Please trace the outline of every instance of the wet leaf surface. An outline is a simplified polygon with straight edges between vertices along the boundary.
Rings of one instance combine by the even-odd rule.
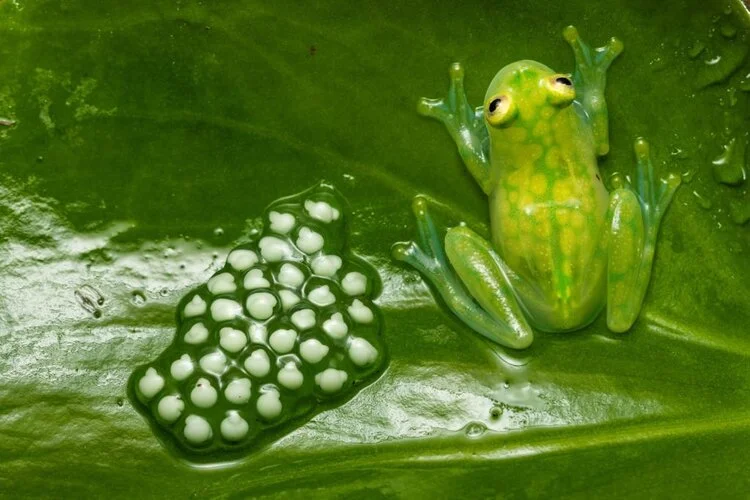
[[[703,67],[717,55],[746,54],[748,16],[740,11],[727,15],[723,2],[674,1],[462,2],[451,5],[330,2],[326,4],[270,3],[39,1],[0,1],[0,119],[0,186],[0,490],[21,495],[96,497],[398,496],[615,497],[735,497],[748,490],[750,311],[750,230],[731,214],[750,204],[746,182],[730,186],[715,182],[711,164],[731,138],[747,142],[750,101],[741,86],[750,69],[746,60],[713,77]],[[572,69],[572,56],[559,33],[570,22],[594,45],[616,34],[627,46],[608,77],[612,152],[600,166],[604,176],[633,173],[632,140],[640,134],[650,139],[658,173],[678,172],[686,179],[663,223],[652,282],[640,320],[628,335],[610,334],[603,319],[573,334],[539,334],[531,349],[516,353],[487,344],[446,312],[415,273],[390,261],[389,246],[414,234],[409,202],[419,192],[434,198],[441,225],[465,222],[480,232],[487,232],[487,201],[462,167],[446,132],[415,114],[416,98],[443,94],[450,61],[464,62],[470,101],[477,104],[494,73],[506,63],[528,57],[562,71]],[[391,360],[387,372],[345,405],[322,414],[245,462],[220,470],[193,470],[169,455],[126,398],[126,382],[133,368],[152,359],[172,342],[178,300],[222,266],[227,252],[257,226],[264,207],[277,198],[302,191],[322,179],[335,184],[352,205],[352,249],[379,269],[384,284],[379,300]],[[689,57],[697,41],[706,46],[705,54]],[[737,28],[732,38],[720,34],[726,22]],[[81,294],[101,312],[81,306]]]

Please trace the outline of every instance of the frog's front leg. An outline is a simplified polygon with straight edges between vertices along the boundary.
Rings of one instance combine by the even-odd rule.
[[[419,101],[417,109],[420,114],[441,121],[445,126],[457,145],[459,153],[467,168],[485,193],[490,194],[489,160],[488,155],[488,134],[483,119],[483,111],[482,107],[474,109],[468,104],[463,85],[464,72],[460,63],[456,62],[452,64],[449,70],[451,81],[447,97],[443,99],[433,99],[423,98]]]
[[[629,329],[635,321],[640,311],[649,283],[660,222],[680,182],[680,177],[671,173],[666,179],[655,181],[648,143],[642,139],[638,139],[635,144],[637,167],[635,191],[628,188],[620,178],[614,178],[615,188],[611,196],[608,217],[610,226],[609,233],[604,239],[607,249],[608,258],[607,283],[607,323],[611,331],[623,332]]]
[[[525,318],[510,281],[507,268],[488,242],[469,229],[461,226],[449,229],[445,239],[444,251],[439,233],[427,209],[427,200],[418,196],[412,205],[417,221],[419,242],[396,243],[393,248],[393,258],[407,263],[416,268],[436,288],[451,310],[468,326],[493,342],[516,349],[528,348],[533,339],[533,332]]]
[[[563,36],[573,49],[575,60],[575,69],[573,77],[577,93],[577,100],[581,105],[589,118],[595,139],[597,155],[602,156],[607,154],[609,150],[608,129],[608,114],[606,100],[604,95],[606,84],[606,76],[607,70],[616,57],[621,53],[624,47],[622,42],[613,36],[604,47],[593,49],[582,40],[575,27],[569,25],[563,32]]]

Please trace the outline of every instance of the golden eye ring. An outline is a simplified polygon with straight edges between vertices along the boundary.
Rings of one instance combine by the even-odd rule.
[[[575,99],[576,95],[575,89],[572,81],[570,75],[562,74],[556,74],[544,79],[543,84],[548,93],[548,102],[554,106],[563,107],[567,106]]]
[[[507,125],[514,119],[517,113],[517,109],[512,98],[508,95],[497,95],[490,98],[487,102],[485,108],[485,116],[487,121],[491,126],[500,127]]]

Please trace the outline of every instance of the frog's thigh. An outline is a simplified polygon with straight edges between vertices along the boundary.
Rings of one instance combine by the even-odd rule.
[[[496,320],[497,324],[496,334],[504,344],[519,348],[526,348],[533,340],[533,332],[526,319],[507,275],[504,270],[504,264],[488,242],[466,227],[458,227],[449,229],[445,239],[445,251],[452,266],[468,291],[484,310]]]
[[[626,189],[618,189],[612,193],[609,210],[610,231],[608,241],[607,300],[607,323],[610,330],[617,332],[624,332],[630,328],[638,316],[648,282],[642,283],[642,268],[644,264],[644,227],[641,206],[634,192]]]

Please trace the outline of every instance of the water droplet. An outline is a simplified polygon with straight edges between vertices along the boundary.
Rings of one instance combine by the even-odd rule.
[[[650,61],[649,65],[653,71],[657,71],[657,72],[662,70],[666,67],[666,63],[661,57],[657,56],[657,57]]]
[[[705,65],[696,69],[694,80],[696,88],[702,89],[714,84],[723,82],[730,78],[742,65],[746,58],[748,51],[748,46],[741,43],[728,43],[722,50],[722,54],[707,54],[704,60]]]
[[[728,102],[730,107],[734,107],[737,103],[738,101],[736,93],[737,93],[737,88],[733,87],[729,87],[727,90],[728,98]]]
[[[706,198],[694,190],[693,194],[696,198],[697,199],[699,204],[702,208],[707,210],[711,208],[712,204],[710,200]]]
[[[169,290],[166,288],[162,288],[159,292],[160,296],[165,297],[169,295]]]
[[[744,167],[744,155],[746,144],[744,140],[737,141],[734,136],[728,143],[723,146],[723,152],[712,161],[714,178],[719,182],[731,186],[735,186],[743,183],[746,177],[746,173]]]
[[[730,24],[723,24],[720,29],[720,31],[721,35],[728,39],[731,39],[735,37],[737,33],[737,28]]]
[[[670,151],[670,156],[676,159],[685,159],[689,157],[688,153],[684,151],[684,150],[680,148],[675,146],[671,152]]]
[[[705,64],[708,65],[713,65],[718,64],[721,60],[721,56],[719,55],[717,55],[713,57],[704,61]]]
[[[223,228],[219,227],[217,227],[214,231],[213,233],[215,238],[220,238],[224,235],[224,231]]]
[[[124,404],[124,399],[122,397],[118,397],[116,400],[116,402],[117,406],[122,407]]]
[[[698,170],[697,167],[693,166],[684,172],[681,173],[682,181],[682,182],[687,184],[688,183],[692,182]]]
[[[497,405],[494,405],[490,410],[490,418],[494,420],[495,420],[499,419],[502,415],[503,414],[503,410],[501,406]]]
[[[485,433],[487,429],[486,425],[480,422],[471,422],[465,426],[464,431],[466,436],[472,439],[475,439],[480,437]]]
[[[739,83],[739,89],[744,92],[750,92],[750,73],[749,73],[743,77],[742,78]]]
[[[131,292],[131,301],[134,305],[138,306],[142,306],[146,301],[146,297],[145,293],[139,290],[135,290]]]
[[[735,224],[739,225],[743,225],[750,220],[750,203],[746,201],[742,202],[731,202],[730,205],[730,211],[729,209],[731,219]],[[747,197],[747,194],[744,195]]]
[[[696,41],[691,47],[688,52],[688,56],[692,59],[696,59],[705,49],[705,45],[701,42],[700,41]]]

